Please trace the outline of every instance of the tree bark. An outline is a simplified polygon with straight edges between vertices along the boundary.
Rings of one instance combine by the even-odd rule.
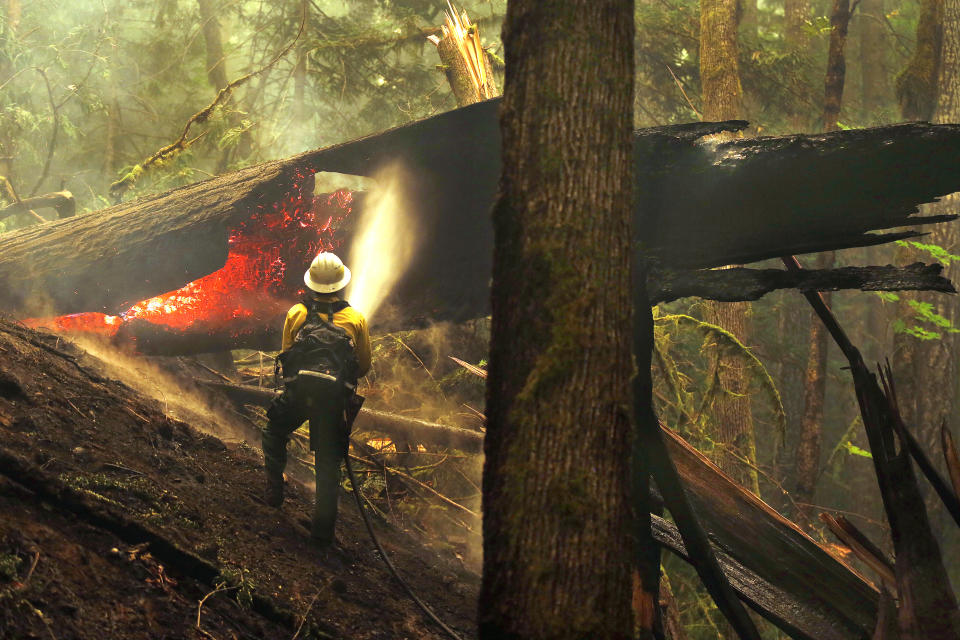
[[[700,66],[703,119],[707,121],[729,120],[743,117],[742,100],[738,54],[739,45],[738,32],[739,13],[736,0],[700,0]]]
[[[632,169],[631,151],[634,17],[632,0],[580,0],[564,3],[515,0],[509,3],[503,31],[507,73],[501,116],[503,163],[499,196],[493,212],[495,242],[492,290],[492,329],[488,383],[484,481],[484,572],[479,605],[479,638],[632,638],[632,518],[629,457],[623,454],[631,449],[630,400],[631,357],[630,264]]]

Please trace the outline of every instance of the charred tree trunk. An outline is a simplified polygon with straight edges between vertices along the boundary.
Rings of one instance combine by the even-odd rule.
[[[495,240],[492,292],[492,329],[488,383],[484,481],[484,572],[479,605],[480,638],[568,638],[625,639],[632,638],[631,573],[627,559],[633,557],[629,457],[622,454],[632,446],[629,415],[631,364],[630,261],[632,170],[631,150],[634,16],[632,0],[579,0],[562,4],[517,0],[510,2],[503,30],[507,75],[501,116],[503,163],[499,197],[493,213]]]

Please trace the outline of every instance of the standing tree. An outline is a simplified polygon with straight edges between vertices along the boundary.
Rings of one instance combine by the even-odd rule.
[[[799,505],[812,504],[819,475],[821,446],[823,435],[824,403],[825,398],[828,342],[828,333],[816,313],[812,312],[810,318],[810,326],[808,360],[804,386],[804,410],[795,460],[796,501]],[[838,120],[841,109],[846,76],[846,62],[845,49],[852,10],[849,0],[835,0],[831,16],[831,26],[824,94],[823,129],[828,132],[839,130]],[[835,258],[833,251],[819,253],[817,260],[817,269],[828,269],[833,267]],[[809,507],[801,506],[798,515],[805,525],[810,525]],[[831,300],[831,293],[823,292],[820,296],[829,307]]]
[[[958,423],[954,417],[958,396],[955,381],[958,374],[957,356],[960,351],[956,330],[960,320],[960,309],[954,298],[929,294],[901,295],[898,312],[900,317],[895,341],[898,367],[897,378],[905,420],[915,425],[921,440],[934,451],[941,423],[956,430]],[[954,0],[942,0],[937,11],[940,22],[935,30],[928,29],[927,37],[937,36],[936,43],[924,42],[923,20],[918,28],[917,51],[934,50],[938,55],[930,65],[937,69],[937,81],[929,95],[916,98],[916,102],[933,104],[932,122],[939,123],[960,123],[960,4]],[[923,243],[940,247],[953,256],[960,252],[960,231],[954,223],[933,226]],[[960,200],[955,193],[926,208],[928,214],[955,213]],[[904,247],[898,253],[898,259],[907,260],[919,256],[917,251]],[[950,259],[944,274],[955,280],[960,274],[954,262]],[[904,117],[911,114],[905,110]]]
[[[630,423],[631,325],[629,274],[632,162],[631,151],[634,17],[632,0],[510,0],[503,32],[507,70],[501,116],[503,161],[500,191],[493,213],[495,240],[492,292],[492,331],[487,398],[484,483],[484,573],[479,605],[480,638],[632,638],[631,575]]]
[[[709,121],[736,119],[743,117],[742,94],[738,57],[738,25],[739,17],[737,0],[700,0],[700,64],[703,119]],[[753,423],[748,389],[749,383],[746,364],[739,358],[722,358],[723,353],[718,353],[715,373],[723,394],[714,404],[715,429],[714,436],[721,447],[714,461],[726,472],[755,493],[759,493],[757,474],[755,470],[756,456]],[[718,325],[733,334],[741,343],[748,344],[750,304],[745,302],[725,303],[707,302],[707,316],[709,322]]]

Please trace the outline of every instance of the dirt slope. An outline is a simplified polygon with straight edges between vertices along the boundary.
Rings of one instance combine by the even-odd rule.
[[[261,455],[244,444],[226,444],[164,414],[160,405],[119,382],[103,377],[101,362],[57,336],[33,331],[0,316],[0,638],[282,638],[429,639],[446,637],[411,603],[383,566],[366,534],[350,494],[341,494],[338,550],[319,552],[308,545],[306,524],[312,496],[296,485],[280,512],[261,503]],[[377,528],[383,545],[420,596],[464,638],[476,636],[473,621],[478,577],[423,547],[411,537],[382,523]],[[201,607],[198,627],[198,602],[212,592]]]

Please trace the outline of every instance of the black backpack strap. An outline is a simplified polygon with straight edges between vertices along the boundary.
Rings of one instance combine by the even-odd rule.
[[[321,316],[326,315],[327,317],[326,322],[332,325],[334,314],[350,306],[349,302],[342,300],[327,301],[319,300],[314,297],[307,297],[302,302],[307,308],[308,312],[314,312]]]

